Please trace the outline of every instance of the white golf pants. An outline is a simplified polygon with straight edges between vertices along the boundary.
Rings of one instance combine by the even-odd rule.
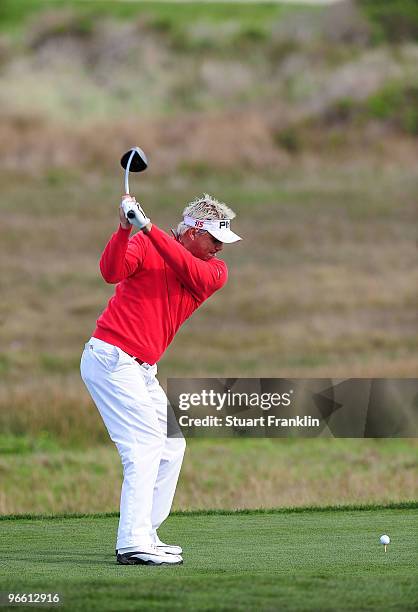
[[[81,361],[81,375],[99,411],[107,429],[120,454],[124,476],[120,504],[120,517],[116,549],[151,544],[156,530],[169,515],[185,450],[185,438],[167,438],[167,398],[156,377],[157,366],[139,363],[118,347],[92,337],[85,347]]]

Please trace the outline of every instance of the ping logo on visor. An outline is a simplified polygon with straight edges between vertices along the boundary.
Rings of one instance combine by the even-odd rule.
[[[184,216],[184,222],[187,226],[208,231],[213,236],[221,242],[230,243],[235,242],[242,239],[238,235],[231,231],[230,226],[230,219],[203,220],[199,219],[195,219],[189,216]]]
[[[226,219],[212,220],[207,220],[193,219],[192,217],[184,216],[184,222],[186,225],[200,229],[204,229],[210,232],[212,230],[224,230],[230,228],[230,220]]]

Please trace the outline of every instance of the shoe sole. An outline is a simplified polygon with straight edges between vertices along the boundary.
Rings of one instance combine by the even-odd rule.
[[[151,560],[146,561],[141,559],[135,558],[130,558],[132,559],[121,560],[117,559],[117,563],[123,565],[145,565],[149,566],[174,565],[178,565],[183,564],[183,560],[174,563],[164,562],[155,562]]]

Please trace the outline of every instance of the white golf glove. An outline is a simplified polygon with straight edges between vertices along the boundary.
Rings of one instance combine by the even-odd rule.
[[[121,204],[121,208],[123,209],[125,216],[129,223],[141,229],[150,223],[150,219],[148,218],[139,204],[133,197],[129,196],[125,196],[122,200]]]

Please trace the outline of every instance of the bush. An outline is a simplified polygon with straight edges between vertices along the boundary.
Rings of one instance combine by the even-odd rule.
[[[376,42],[381,42],[385,40],[391,42],[400,42],[406,40],[418,40],[418,4],[417,0],[359,0],[358,4],[371,22],[374,32],[374,37]]]
[[[371,117],[379,119],[385,119],[390,118],[402,103],[403,93],[399,87],[394,85],[390,85],[369,97],[366,103],[366,109]]]
[[[418,84],[407,84],[395,80],[370,96],[363,102],[357,101],[350,98],[342,98],[336,101],[325,110],[321,118],[322,125],[328,128],[335,126],[340,127],[347,125],[360,127],[372,119],[385,123],[403,132],[414,136],[418,134]],[[280,138],[286,145],[286,141],[290,150],[294,146],[289,134],[285,134],[284,138],[280,134]]]
[[[342,123],[351,120],[355,114],[357,109],[357,105],[355,101],[351,98],[342,98],[336,101],[334,105],[326,111],[325,116],[326,121],[332,124],[337,123]]]
[[[74,12],[71,10],[57,10],[53,11],[46,11],[32,23],[28,37],[29,46],[35,49],[41,46],[50,40],[56,38],[61,38],[66,36],[70,36],[76,38],[89,38],[93,32],[94,26],[94,20],[88,16]]]
[[[294,127],[290,126],[275,133],[274,138],[275,143],[280,147],[286,150],[288,153],[295,154],[299,153],[301,151],[303,144],[301,138],[300,132]]]
[[[418,135],[418,108],[416,105],[415,108],[411,108],[407,110],[404,115],[402,120],[403,126],[406,132],[412,135]]]
[[[393,83],[368,98],[366,105],[366,111],[370,117],[392,122],[395,126],[409,134],[414,135],[418,135],[418,85],[406,85],[397,83]]]

